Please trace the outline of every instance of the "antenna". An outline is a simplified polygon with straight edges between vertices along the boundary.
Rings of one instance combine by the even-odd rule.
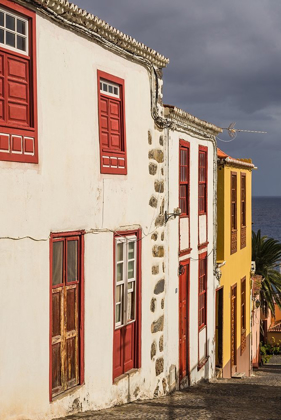
[[[252,133],[263,134],[267,134],[267,132],[261,131],[248,130],[240,129],[236,129],[235,127],[236,123],[234,122],[233,122],[226,128],[222,128],[223,130],[227,130],[228,134],[231,139],[232,140],[224,140],[217,137],[220,141],[227,142],[233,141],[237,136],[237,133],[240,132]]]

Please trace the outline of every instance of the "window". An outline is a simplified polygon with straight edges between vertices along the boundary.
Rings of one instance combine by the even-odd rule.
[[[125,130],[125,115],[124,92],[124,80],[100,71],[98,71],[99,112],[99,124],[100,146],[100,157],[101,173],[118,174],[127,174],[127,169],[126,147]]]
[[[52,234],[50,244],[50,267],[51,273],[50,324],[50,399],[79,384],[83,383],[84,379],[83,363],[83,351],[84,307],[83,303],[84,299],[83,264],[83,234],[79,232],[64,234]]]
[[[231,254],[235,253],[237,250],[237,173],[233,172],[231,172]]]
[[[140,367],[140,268],[140,249],[139,245],[140,231],[134,232],[116,233],[114,242],[115,250],[115,265],[114,288],[115,292],[114,311],[114,343],[113,378],[117,377],[133,368]]]
[[[181,141],[180,144],[180,170],[179,179],[180,183],[179,188],[179,206],[181,210],[181,217],[188,216],[189,214],[189,149],[187,142]]]
[[[241,179],[240,177],[241,187],[241,249],[246,247],[246,174],[242,173],[241,173]]]
[[[243,353],[246,348],[246,277],[244,277],[241,281],[241,353]]]
[[[208,151],[207,147],[199,146],[199,193],[199,214],[206,214],[207,212],[207,155]]]
[[[200,254],[199,259],[199,288],[198,292],[199,297],[198,302],[198,325],[199,329],[202,329],[206,324],[206,305],[207,299],[206,301],[207,289],[207,255],[205,252],[204,254]]]
[[[36,103],[36,80],[35,13],[8,0],[2,0],[0,10],[0,160],[35,163],[38,163],[37,130]]]

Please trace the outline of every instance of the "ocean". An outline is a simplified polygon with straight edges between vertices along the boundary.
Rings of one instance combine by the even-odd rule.
[[[260,229],[263,236],[267,236],[275,239],[281,242],[281,197],[252,197],[252,221],[253,223],[252,228],[256,233]]]

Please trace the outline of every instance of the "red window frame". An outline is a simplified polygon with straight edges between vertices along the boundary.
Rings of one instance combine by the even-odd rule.
[[[114,174],[127,175],[127,170],[126,136],[125,117],[125,85],[124,80],[120,78],[99,70],[97,71],[98,90],[99,127],[100,159],[100,170],[102,174]],[[119,97],[113,97],[101,91],[100,85],[101,81],[112,83],[119,86]],[[113,145],[113,138],[119,138],[120,146]],[[104,144],[103,139],[107,137],[108,145]]]
[[[237,250],[237,177],[237,172],[235,172],[231,171],[231,176],[230,195],[231,204],[230,213],[231,235],[231,254],[233,254],[238,251]]]
[[[246,226],[246,175],[245,173],[241,173],[241,179],[240,177],[241,187],[241,228],[245,228]]]
[[[9,49],[2,45],[0,47],[0,87],[3,93],[0,99],[2,103],[3,114],[3,118],[0,122],[0,161],[7,161],[31,163],[38,163],[37,104],[36,67],[36,13],[9,0],[1,0],[1,6],[5,9],[28,20],[28,54],[23,54]],[[21,108],[26,108],[26,122],[13,121],[11,116],[12,104],[14,113]],[[10,118],[8,121],[8,108],[10,114]],[[25,80],[23,76],[23,70],[25,73]],[[22,99],[26,94],[26,100]]]
[[[198,280],[198,325],[199,331],[207,325],[207,253],[203,253],[199,255]]]
[[[183,140],[180,140],[179,159],[179,206],[181,210],[181,214],[180,217],[189,217],[189,189],[190,167],[190,152],[189,143]]]
[[[68,390],[84,383],[84,231],[75,231],[73,232],[51,233],[50,238],[50,305],[49,348],[49,398],[50,402],[57,396],[62,394]],[[53,347],[55,344],[53,334],[54,325],[53,308],[53,296],[62,289],[68,287],[72,289],[76,289],[76,300],[75,302],[77,315],[76,320],[77,324],[75,329],[78,343],[75,368],[77,365],[78,383],[72,384],[65,390],[62,385],[60,389],[53,389]],[[63,263],[62,282],[58,284],[53,285],[53,245],[57,242],[63,242]],[[68,274],[67,268],[67,242],[72,241],[78,241],[77,248],[77,280],[68,282],[67,278]],[[66,313],[64,312],[61,324],[66,325],[67,319]],[[62,378],[64,374],[62,362],[61,361],[60,372]],[[64,327],[61,326],[59,335],[62,336]]]
[[[141,246],[142,232],[140,228],[139,230],[125,231],[121,231],[115,232],[113,239],[113,262],[114,266],[113,285],[113,381],[118,377],[132,369],[141,367]],[[120,326],[122,327],[116,326],[115,319],[115,302],[116,280],[116,267],[117,263],[116,254],[116,243],[117,239],[136,236],[136,255],[137,259],[136,264],[136,293],[135,322]]]
[[[241,281],[241,329],[243,333],[243,330],[246,330],[246,277],[244,277]]]
[[[199,215],[206,214],[207,214],[207,201],[208,171],[208,148],[204,146],[199,146],[198,161],[198,211]]]

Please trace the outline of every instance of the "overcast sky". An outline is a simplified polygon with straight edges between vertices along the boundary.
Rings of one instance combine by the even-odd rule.
[[[218,140],[218,146],[233,157],[252,158],[254,163],[258,168],[253,177],[253,195],[270,195],[281,196],[281,143],[280,139],[281,83],[281,0],[115,0],[73,0],[76,4],[103,19],[113,26],[166,56],[170,59],[170,63],[164,71],[164,103],[173,104],[198,117],[225,128],[232,122],[236,122],[236,128],[265,131],[269,134],[239,134],[234,141],[227,143]],[[226,132],[220,138],[230,140]]]

